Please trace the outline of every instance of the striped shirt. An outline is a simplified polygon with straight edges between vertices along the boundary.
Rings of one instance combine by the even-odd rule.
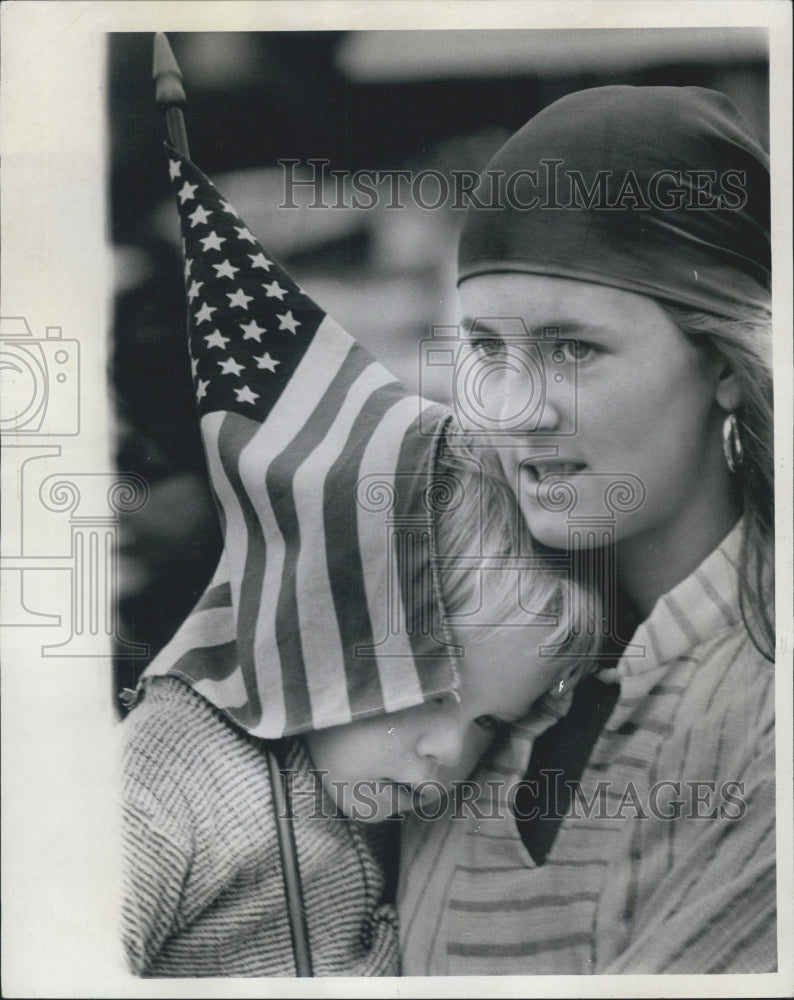
[[[410,821],[405,833],[398,904],[405,975],[769,972],[776,969],[774,742],[774,668],[753,646],[738,611],[738,566],[741,527],[737,526],[698,569],[658,601],[617,666],[620,696],[593,749],[544,865],[536,866],[523,844],[510,808],[510,791],[525,773],[534,739],[568,709],[546,697],[512,734],[490,768],[478,775],[479,795],[466,809],[451,810],[435,822]]]
[[[122,922],[125,949],[131,971],[139,975],[167,977],[244,976],[295,976],[295,969],[264,744],[231,725],[219,711],[177,678],[150,680],[143,697],[124,723],[123,819],[125,882]],[[395,909],[384,901],[384,875],[368,831],[343,818],[321,815],[321,787],[310,772],[309,756],[300,740],[290,740],[287,757],[297,853],[315,974],[319,976],[392,976],[400,974]]]

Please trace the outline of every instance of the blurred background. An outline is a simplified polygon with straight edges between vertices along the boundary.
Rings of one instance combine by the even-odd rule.
[[[767,39],[764,29],[581,30],[198,33],[169,35],[188,95],[186,122],[192,159],[214,179],[257,237],[329,313],[414,389],[420,385],[419,344],[434,324],[455,323],[455,241],[462,214],[449,198],[439,209],[424,209],[408,195],[390,210],[386,191],[370,209],[339,203],[332,171],[397,170],[449,172],[481,169],[505,139],[540,109],[572,91],[610,84],[705,86],[731,95],[768,148],[769,114]],[[110,234],[117,259],[111,373],[118,417],[117,462],[119,471],[139,473],[150,484],[150,501],[140,512],[124,515],[120,528],[120,633],[128,640],[147,644],[152,657],[170,638],[208,583],[221,549],[217,518],[207,486],[185,342],[184,291],[177,225],[161,145],[166,130],[156,110],[151,76],[153,34],[109,35]],[[313,188],[293,188],[293,208],[285,208],[285,160],[328,160],[320,209]],[[149,660],[115,657],[115,686],[132,688]],[[449,386],[422,373],[422,391],[444,401]],[[429,182],[423,192],[427,204],[436,200],[438,188]],[[312,177],[311,166],[295,167],[294,177]]]

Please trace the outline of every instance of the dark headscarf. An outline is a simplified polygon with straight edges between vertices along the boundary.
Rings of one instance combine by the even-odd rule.
[[[648,87],[610,86],[569,94],[535,116],[500,149],[482,175],[477,201],[468,208],[459,251],[459,279],[492,272],[522,272],[564,277],[607,285],[730,317],[767,302],[771,267],[769,161],[757,138],[733,102],[721,93],[695,87]]]

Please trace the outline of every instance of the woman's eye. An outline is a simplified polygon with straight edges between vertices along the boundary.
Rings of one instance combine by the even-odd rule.
[[[488,732],[496,732],[505,727],[506,723],[490,715],[483,715],[478,717],[474,720],[475,724],[482,729]]]
[[[557,361],[581,362],[589,359],[597,353],[597,346],[587,341],[576,340],[560,341],[555,349],[554,354]],[[559,352],[560,358],[556,357]]]

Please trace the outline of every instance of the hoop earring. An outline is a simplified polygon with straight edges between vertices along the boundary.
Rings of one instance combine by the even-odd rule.
[[[567,677],[561,680],[549,690],[550,697],[558,698],[562,696],[567,689]]]
[[[740,434],[739,423],[734,413],[729,413],[723,424],[723,450],[726,463],[731,473],[736,473],[743,463],[743,447]]]

